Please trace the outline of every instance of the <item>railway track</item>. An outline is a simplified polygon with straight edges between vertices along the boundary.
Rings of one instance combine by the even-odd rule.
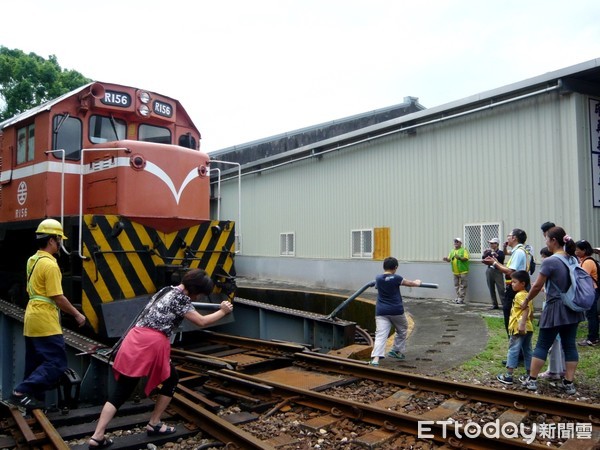
[[[189,379],[203,379],[198,390],[208,399],[225,399],[220,416],[233,415],[232,421],[240,421],[242,430],[259,435],[269,428],[268,419],[281,414],[293,425],[283,426],[287,431],[275,436],[276,430],[269,430],[270,437],[254,448],[271,445],[275,448],[300,448],[310,441],[308,448],[346,448],[351,445],[361,448],[408,448],[420,441],[423,448],[539,448],[558,447],[567,449],[600,448],[600,406],[540,396],[517,391],[507,391],[372,367],[363,362],[328,356],[304,349],[296,352],[293,346],[264,343],[255,348],[255,341],[203,332],[202,342],[207,344],[174,351],[174,356]],[[193,354],[197,352],[205,359],[214,356],[223,367],[206,370]],[[491,436],[486,436],[482,428],[488,423]],[[492,433],[494,423],[500,429],[498,434]],[[418,439],[418,435],[427,435],[426,439]],[[235,407],[226,406],[232,401]],[[345,436],[344,430],[352,430]]]
[[[153,439],[146,436],[144,428],[152,403],[147,399],[125,404],[108,431],[115,440],[114,448],[147,448],[148,444],[161,445],[169,441],[180,448],[297,449],[313,448],[332,449],[376,448],[380,449],[425,448],[457,448],[474,449],[523,448],[600,449],[600,406],[541,396],[514,390],[501,390],[369,366],[366,362],[350,360],[318,353],[296,344],[248,339],[202,331],[190,333],[185,339],[186,345],[172,350],[172,358],[180,373],[180,386],[168,411],[167,422],[177,424],[177,434]],[[86,449],[101,406],[71,410],[66,417],[59,411],[20,420],[14,416],[4,420],[2,434],[12,437],[16,447],[63,448]],[[85,348],[93,348],[98,344],[71,336],[70,340]],[[29,439],[24,439],[27,430],[13,431],[20,423],[31,421]],[[52,425],[55,431],[36,431],[38,422]]]

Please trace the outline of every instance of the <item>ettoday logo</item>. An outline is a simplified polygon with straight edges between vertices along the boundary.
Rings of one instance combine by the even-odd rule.
[[[445,439],[452,433],[457,439],[468,438],[477,438],[481,436],[491,439],[505,438],[522,440],[529,445],[538,437],[542,439],[558,437],[564,438],[591,439],[592,423],[565,423],[541,424],[533,423],[529,426],[508,422],[502,423],[498,420],[481,424],[474,422],[461,423],[451,419],[439,421],[418,421],[418,438],[431,439],[437,437],[432,432],[434,424],[437,432],[441,431],[441,437]]]

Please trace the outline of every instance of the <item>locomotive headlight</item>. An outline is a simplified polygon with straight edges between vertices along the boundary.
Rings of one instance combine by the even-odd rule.
[[[141,155],[139,154],[135,154],[130,157],[130,164],[133,169],[140,170],[144,169],[144,168],[146,164],[145,158]]]
[[[144,104],[148,104],[150,102],[151,98],[149,93],[144,91],[142,91],[141,93],[140,91],[139,97],[140,101]]]
[[[142,104],[138,109],[139,114],[144,117],[148,117],[150,114],[150,110],[148,106],[144,104]]]

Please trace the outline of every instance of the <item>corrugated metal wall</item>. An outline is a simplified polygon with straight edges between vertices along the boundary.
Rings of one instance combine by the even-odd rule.
[[[415,134],[399,133],[257,174],[242,177],[242,253],[246,256],[279,256],[279,233],[294,232],[296,241],[295,258],[350,259],[350,232],[354,229],[390,227],[391,254],[407,261],[438,261],[452,247],[452,237],[463,235],[463,225],[471,223],[500,222],[503,235],[515,227],[525,228],[536,251],[544,244],[538,226],[547,219],[562,224],[575,238],[586,238],[600,246],[597,209],[592,208],[587,98],[576,94],[561,96],[555,91],[417,129]],[[236,219],[237,214],[237,182],[223,183],[221,217]]]

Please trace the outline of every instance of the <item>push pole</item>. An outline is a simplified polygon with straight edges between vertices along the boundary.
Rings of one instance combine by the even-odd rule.
[[[326,318],[330,320],[335,318],[337,314],[341,311],[350,303],[355,299],[362,293],[369,288],[375,286],[375,281],[371,281],[365,285],[353,294],[330,313]],[[427,288],[431,288],[436,289],[439,287],[438,284],[432,283],[426,283],[422,282],[418,287]]]

